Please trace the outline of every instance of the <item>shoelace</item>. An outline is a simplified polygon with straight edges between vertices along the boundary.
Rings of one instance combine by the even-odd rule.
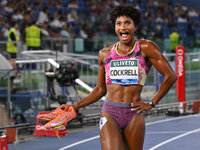
[[[69,129],[68,130],[60,131],[59,130],[60,127],[55,127],[53,128],[56,134],[60,141],[60,135],[58,134],[66,133],[67,133],[67,132]],[[56,118],[54,119],[55,121],[59,119],[62,114],[63,113],[66,111],[62,110],[60,111],[59,111]],[[71,116],[70,113],[69,115]],[[70,112],[70,111],[69,110],[69,112]]]
[[[56,135],[59,139],[60,141],[60,135],[58,134],[66,133],[67,133],[68,130],[60,131],[59,132],[59,127],[57,128],[55,127],[53,128],[56,134]],[[60,117],[64,111],[59,111],[56,118],[53,120],[57,121]]]
[[[54,129],[55,132],[57,137],[58,137],[59,141],[60,139],[60,135],[58,134],[66,134],[69,129],[68,130],[66,129],[63,131],[59,131],[58,129]]]

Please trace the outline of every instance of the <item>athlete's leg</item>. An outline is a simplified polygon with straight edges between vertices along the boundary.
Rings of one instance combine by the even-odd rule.
[[[143,114],[139,113],[141,114],[136,114],[125,129],[124,130],[124,136],[126,141],[129,148],[129,150],[142,150],[143,148],[144,139],[145,131],[145,123]]]
[[[102,112],[100,122],[100,134],[101,146],[102,150],[123,150],[123,140],[122,135],[120,131],[119,127],[116,122],[112,117],[112,116],[105,112]]]

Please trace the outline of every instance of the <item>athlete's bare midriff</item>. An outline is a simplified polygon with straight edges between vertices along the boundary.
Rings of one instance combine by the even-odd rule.
[[[127,103],[129,104],[133,102],[140,101],[141,99],[141,95],[140,97],[143,87],[144,86],[138,85],[128,85],[112,84],[108,84],[107,86],[107,90],[106,99],[108,99],[108,100],[120,103]]]

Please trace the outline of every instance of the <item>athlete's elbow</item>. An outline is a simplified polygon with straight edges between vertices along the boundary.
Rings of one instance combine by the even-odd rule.
[[[99,90],[99,91],[103,96],[106,95],[106,91],[107,93],[106,89],[102,88],[100,89]]]
[[[176,74],[174,73],[170,74],[167,78],[167,82],[172,85],[176,82],[177,78]]]
[[[173,73],[171,78],[173,83],[175,83],[177,79],[177,77],[175,73]]]
[[[107,91],[105,87],[99,86],[96,87],[97,93],[99,93],[99,94],[104,96],[105,95]]]

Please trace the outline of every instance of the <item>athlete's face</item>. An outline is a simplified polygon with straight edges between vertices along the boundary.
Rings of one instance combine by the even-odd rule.
[[[133,41],[134,35],[134,31],[135,33],[136,28],[133,21],[130,17],[122,16],[121,16],[117,18],[115,24],[115,31],[119,38],[121,42],[125,42],[126,43],[131,41],[132,39]]]

